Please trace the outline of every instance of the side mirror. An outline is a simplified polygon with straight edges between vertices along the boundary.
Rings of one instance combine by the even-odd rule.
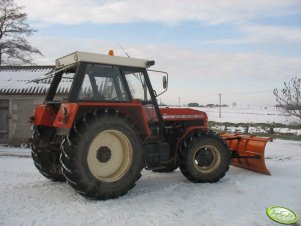
[[[159,93],[154,95],[157,97],[166,92],[168,88],[168,73],[163,71],[153,70],[148,69],[147,72],[150,78],[152,78],[153,79],[149,79],[153,82],[152,88],[155,90],[160,90],[157,92]],[[162,89],[161,82],[162,82],[163,87],[163,91]],[[160,73],[159,75],[158,77],[158,73]],[[155,87],[156,86],[158,87]]]
[[[166,89],[167,89],[168,85],[167,77],[165,75],[163,78],[163,88]]]

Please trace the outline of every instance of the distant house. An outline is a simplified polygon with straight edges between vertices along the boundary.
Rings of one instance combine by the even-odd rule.
[[[199,107],[199,104],[197,103],[188,103],[188,107]]]
[[[29,117],[33,115],[33,110],[36,105],[43,103],[49,85],[49,81],[36,83],[31,81],[38,79],[45,78],[45,74],[53,70],[55,66],[0,66],[0,144],[20,145],[22,143],[26,142],[29,137],[31,137],[30,124],[28,123]]]

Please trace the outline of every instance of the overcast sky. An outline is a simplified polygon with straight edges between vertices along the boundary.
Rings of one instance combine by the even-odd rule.
[[[167,71],[169,75],[169,91],[160,97],[161,101],[172,104],[178,103],[180,97],[181,104],[196,102],[201,104],[218,103],[218,93],[222,93],[222,103],[231,105],[234,101],[239,106],[271,106],[275,104],[272,92],[274,88],[283,88],[283,81],[287,81],[294,76],[301,77],[301,0],[255,0],[249,1],[233,0],[111,0],[16,0],[17,4],[25,6],[25,10],[28,14],[30,23],[37,31],[31,39],[32,45],[40,49],[45,57],[35,57],[37,64],[54,64],[54,59],[75,51],[84,51],[100,53],[106,53],[110,49],[114,49],[116,55],[125,56],[124,52],[118,47],[118,41],[131,57],[148,59],[157,61],[154,69]]]

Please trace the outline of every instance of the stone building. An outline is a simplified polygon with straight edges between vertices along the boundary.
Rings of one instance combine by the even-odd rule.
[[[1,66],[0,69],[0,144],[19,145],[27,141],[27,140],[31,135],[30,124],[28,123],[29,117],[33,115],[33,110],[37,104],[43,103],[49,84],[49,80],[38,80],[46,77],[45,74],[53,70],[54,66]],[[40,82],[33,82],[33,80],[37,80]]]

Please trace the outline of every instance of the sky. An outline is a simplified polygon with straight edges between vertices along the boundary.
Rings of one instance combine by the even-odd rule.
[[[276,104],[273,92],[274,88],[282,89],[284,81],[289,81],[293,76],[301,77],[301,0],[254,0],[250,1],[232,0],[112,0],[49,0],[45,1],[37,0],[15,0],[18,5],[24,6],[24,11],[28,14],[29,24],[38,31],[30,39],[31,44],[42,52],[44,56],[34,56],[35,62],[42,65],[54,64],[55,59],[76,51],[82,51],[106,54],[111,49],[115,50],[115,55],[127,56],[117,43],[133,58],[155,60],[156,64],[152,69],[167,71],[169,75],[169,86],[168,91],[158,98],[164,103],[171,104],[186,104],[194,102],[204,105],[219,102],[219,92],[223,103],[232,106],[234,102],[241,107],[259,107],[272,106]]]

